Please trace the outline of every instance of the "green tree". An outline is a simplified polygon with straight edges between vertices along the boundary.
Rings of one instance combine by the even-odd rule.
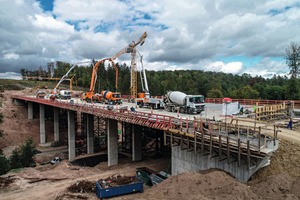
[[[33,144],[33,143],[32,139],[28,139],[21,147],[17,148],[12,152],[12,156],[10,158],[10,165],[12,169],[24,167],[29,167],[30,165],[33,161],[33,159],[35,147]]]
[[[6,174],[10,169],[9,161],[0,151],[0,175]]]
[[[267,99],[274,100],[283,100],[285,96],[285,88],[283,86],[275,85],[277,86],[272,86],[268,85],[265,89],[265,92],[267,96]]]
[[[296,78],[299,76],[300,70],[300,46],[297,44],[293,42],[292,41],[290,45],[286,50],[286,63],[288,66],[290,70],[290,73],[291,77]]]
[[[257,99],[259,96],[259,94],[256,90],[252,89],[249,85],[245,85],[247,86],[244,86],[240,88],[234,92],[235,96],[232,98],[236,98],[251,99]]]
[[[289,79],[285,92],[286,90],[285,97],[286,99],[295,100],[299,100],[300,98],[300,93],[299,80],[297,78],[293,77],[291,77],[290,81]]]
[[[3,123],[3,117],[4,117],[2,112],[1,114],[0,112],[0,124]],[[4,131],[2,130],[0,130],[0,137],[3,137],[4,133]],[[0,103],[1,103],[1,102],[0,101]]]
[[[3,121],[3,117],[4,117],[2,112],[1,114],[0,112],[0,123],[4,122]]]
[[[299,99],[300,94],[299,91],[300,90],[299,86],[299,82],[298,77],[300,73],[300,46],[297,44],[293,42],[292,41],[290,45],[286,50],[286,63],[288,66],[290,70],[289,74],[292,76],[288,82],[286,92],[286,96],[288,99],[292,99],[294,100]]]
[[[14,149],[11,156],[10,157],[10,165],[12,169],[22,168],[20,167],[22,167],[21,158],[21,153],[19,149],[20,148],[15,148],[17,149]]]
[[[28,139],[21,147],[21,162],[23,167],[29,167],[34,160],[33,161],[35,146],[33,143],[32,139]]]
[[[209,90],[209,92],[207,93],[207,97],[212,98],[222,98],[223,96],[223,94],[221,90],[217,89],[213,89]]]

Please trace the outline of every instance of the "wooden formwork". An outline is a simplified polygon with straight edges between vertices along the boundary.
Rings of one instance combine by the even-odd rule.
[[[255,118],[256,120],[261,121],[269,121],[278,119],[282,119],[287,118],[289,106],[288,106],[284,103],[279,104],[267,105],[258,106],[258,103],[256,103]]]

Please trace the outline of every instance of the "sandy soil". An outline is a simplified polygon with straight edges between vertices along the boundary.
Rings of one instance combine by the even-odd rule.
[[[139,193],[111,198],[115,199],[205,199],[294,199],[300,199],[300,133],[299,129],[294,131],[283,129],[279,132],[280,146],[278,150],[271,159],[271,165],[258,171],[247,184],[241,183],[224,172],[220,171],[210,170],[199,173],[194,172],[184,173],[177,176],[172,176],[158,185],[151,188],[145,187],[144,193]],[[158,171],[166,169],[170,159],[150,159],[140,162],[131,162],[128,158],[120,159],[118,166],[107,167],[107,163],[104,162],[94,167],[78,167],[70,166],[68,162],[64,161],[57,165],[39,165],[35,168],[25,168],[17,172],[11,172],[3,177],[9,177],[13,182],[7,187],[0,184],[0,191],[1,199],[13,200],[14,199],[47,199],[98,199],[94,193],[71,193],[66,189],[71,185],[75,184],[81,180],[95,182],[101,178],[105,178],[114,174],[127,175],[135,175],[135,168],[145,166]],[[22,93],[25,91],[5,91],[1,99],[2,103],[0,110],[4,115],[4,121],[0,128],[5,131],[5,136],[0,139],[0,148],[6,150],[8,154],[15,146],[22,144],[30,135],[37,145],[39,141],[39,124],[38,120],[27,120],[27,112],[25,107],[13,105],[10,98],[10,94]],[[41,180],[36,182],[32,180]]]

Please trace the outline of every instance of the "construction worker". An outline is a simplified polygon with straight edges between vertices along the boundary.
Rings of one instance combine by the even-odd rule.
[[[292,127],[293,121],[291,117],[288,123],[287,128],[287,129],[291,129],[292,131]]]

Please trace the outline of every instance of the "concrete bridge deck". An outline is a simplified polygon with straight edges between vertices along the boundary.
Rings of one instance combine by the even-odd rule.
[[[272,152],[276,151],[278,147],[277,132],[276,127],[269,129],[265,127],[247,127],[211,120],[190,115],[186,119],[176,117],[176,113],[168,113],[149,109],[143,112],[130,110],[131,104],[119,106],[109,106],[101,104],[82,103],[78,100],[66,101],[45,99],[26,96],[12,96],[15,101],[22,101],[28,103],[28,112],[30,115],[29,104],[36,103],[40,105],[40,109],[45,105],[60,109],[64,109],[71,113],[78,112],[86,114],[90,116],[97,116],[107,119],[108,151],[114,149],[112,156],[116,154],[116,136],[108,137],[116,131],[117,122],[123,122],[131,124],[135,126],[146,127],[162,131],[164,135],[164,144],[169,146],[172,150],[172,174],[177,174],[184,171],[196,170],[200,170],[208,168],[219,168],[229,172],[235,176],[240,180],[247,181],[253,173],[262,167],[268,165]],[[136,141],[140,141],[138,134],[139,127],[136,127],[133,136],[133,157],[140,159],[141,155],[136,153],[142,149]],[[74,140],[73,134],[75,130],[71,123],[75,122],[70,113],[69,124],[69,137],[73,138],[67,140]],[[75,156],[71,146],[75,145],[69,141],[69,151],[73,152],[68,156],[71,161]],[[93,144],[91,132],[87,143]],[[108,164],[117,164],[117,158],[112,158],[114,161]],[[41,126],[41,135],[45,132]],[[94,151],[89,146],[90,153]],[[41,143],[45,142],[45,139],[41,139]],[[88,121],[87,126],[92,125]],[[190,159],[186,160],[186,157],[195,159]],[[43,121],[44,117],[39,119]],[[44,113],[40,111],[40,115]]]

